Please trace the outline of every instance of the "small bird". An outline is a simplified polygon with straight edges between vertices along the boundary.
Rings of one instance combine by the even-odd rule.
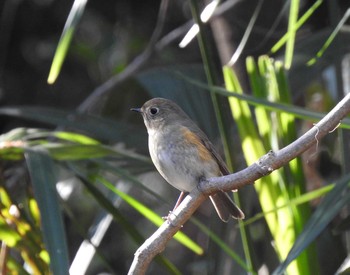
[[[148,101],[140,108],[132,108],[131,110],[142,114],[143,119],[148,133],[148,143],[150,155],[153,162],[158,171],[167,182],[182,192],[174,208],[178,206],[186,193],[191,191],[198,185],[201,180],[229,174],[227,167],[222,159],[215,150],[214,147],[207,137],[177,104],[170,100],[162,98],[155,98]],[[230,216],[237,219],[244,219],[244,214],[225,192],[220,191],[210,196],[210,198],[221,220],[227,222]]]

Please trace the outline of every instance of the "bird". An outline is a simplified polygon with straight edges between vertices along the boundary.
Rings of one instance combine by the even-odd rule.
[[[205,134],[176,103],[168,99],[162,98],[153,98],[144,103],[141,108],[131,108],[131,110],[141,114],[148,133],[148,145],[151,158],[157,170],[166,181],[181,192],[179,198],[176,203],[174,209],[180,204],[185,194],[192,191],[202,180],[229,174],[229,171],[224,161],[215,150],[213,145]],[[244,219],[245,216],[241,209],[234,203],[226,192],[220,191],[209,196],[220,219],[227,223],[230,217],[237,219]]]

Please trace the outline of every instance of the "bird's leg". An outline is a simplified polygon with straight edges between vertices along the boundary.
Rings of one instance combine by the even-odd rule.
[[[179,206],[186,194],[185,192],[181,192],[179,198],[178,198],[174,207],[172,211],[169,211],[169,212],[168,216],[163,217],[164,220],[168,220],[168,222],[171,218],[171,215],[175,209]]]
[[[181,192],[177,201],[173,209],[173,211],[179,206],[186,194],[185,192]]]

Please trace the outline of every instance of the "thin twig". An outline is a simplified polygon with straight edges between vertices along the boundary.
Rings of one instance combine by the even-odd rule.
[[[142,67],[149,59],[152,55],[156,47],[157,42],[160,38],[164,25],[167,11],[169,3],[169,0],[162,0],[160,6],[158,14],[158,19],[156,25],[150,40],[145,50],[130,63],[123,72],[112,77],[94,90],[90,96],[78,107],[78,112],[82,113],[87,111],[92,106],[104,95],[111,90],[118,84],[132,75],[142,68]]]
[[[96,88],[84,102],[79,106],[77,111],[80,113],[86,112],[106,94],[123,81],[141,70],[143,67],[155,53],[159,52],[179,38],[187,32],[194,23],[192,19],[167,34],[161,38],[160,37],[164,26],[169,0],[162,0],[160,7],[156,26],[149,43],[145,50],[139,55],[128,65],[124,71],[119,74],[113,76]],[[228,0],[218,7],[211,19],[211,20],[225,13],[243,0]]]
[[[287,164],[288,162],[297,157],[312,146],[337,126],[346,115],[350,113],[350,94],[348,94],[321,120],[312,128],[302,136],[287,146],[276,152],[271,151],[262,157],[254,164],[236,173],[221,177],[211,178],[203,181],[199,183],[198,187],[191,191],[173,213],[173,217],[171,222],[164,222],[162,226],[148,239],[144,243],[136,252],[134,259],[129,271],[128,275],[140,275],[144,274],[154,257],[165,249],[167,243],[191,216],[199,206],[209,195],[214,193],[219,190],[227,191],[240,188],[253,183],[260,178]],[[317,139],[314,138],[317,133]]]

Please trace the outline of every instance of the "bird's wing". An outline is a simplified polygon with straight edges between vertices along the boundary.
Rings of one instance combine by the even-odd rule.
[[[222,175],[226,175],[230,174],[230,173],[225,163],[221,157],[216,151],[214,148],[213,144],[205,137],[206,138],[201,137],[201,140],[204,145],[212,155],[214,157],[218,164]]]
[[[208,138],[205,133],[198,128],[188,127],[186,127],[187,129],[197,136],[198,136],[200,141],[210,153],[214,158],[217,162],[219,166],[220,172],[223,174],[221,175],[226,175],[230,174],[230,173],[225,163],[218,153],[216,151],[213,145]]]

